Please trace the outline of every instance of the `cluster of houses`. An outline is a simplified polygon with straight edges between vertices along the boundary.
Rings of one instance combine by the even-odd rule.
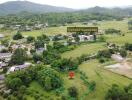
[[[24,44],[26,45],[22,44],[14,44],[9,47],[10,51],[11,52],[0,52],[0,72],[2,72],[4,68],[8,68],[10,60],[11,60],[11,57],[16,49],[19,48],[27,49],[26,50],[27,55],[30,55],[30,51],[33,47],[34,48],[31,44]],[[26,66],[29,66],[31,64],[26,64],[28,63],[21,65],[19,65],[15,68],[23,69],[25,65]],[[1,45],[0,44],[1,49],[0,47],[1,50],[5,48],[7,47],[5,47]],[[8,73],[11,71],[12,73],[12,70],[9,69]],[[9,68],[14,68],[14,66],[13,66]]]
[[[13,25],[7,25],[9,26],[2,24],[0,24],[0,28],[8,27],[9,28],[14,30],[18,30],[27,31],[38,30],[43,28],[48,27],[48,23],[40,24],[42,23],[38,23],[31,26],[30,24],[30,26],[28,25],[23,25],[19,24]]]
[[[80,42],[93,41],[96,39],[96,35],[89,35],[85,34],[87,35],[83,34],[82,35],[78,35],[79,41]],[[72,41],[70,42],[75,42],[75,38],[71,33],[69,36],[68,34],[68,39]]]

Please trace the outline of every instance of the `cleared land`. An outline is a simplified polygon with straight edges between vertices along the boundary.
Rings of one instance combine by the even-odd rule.
[[[123,75],[132,79],[132,62],[128,62],[124,61],[126,62],[119,63],[112,65],[106,66],[105,68],[113,72],[117,73],[121,75]]]

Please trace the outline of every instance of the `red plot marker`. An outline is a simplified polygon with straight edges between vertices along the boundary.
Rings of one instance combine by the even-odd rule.
[[[74,78],[74,72],[70,71],[72,72],[69,72],[69,78],[72,79]]]

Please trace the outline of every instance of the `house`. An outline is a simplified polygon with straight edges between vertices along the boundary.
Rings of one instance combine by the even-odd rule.
[[[0,34],[0,39],[3,39],[5,36],[2,34]]]
[[[0,53],[0,60],[4,60],[6,62],[10,61],[12,54],[13,53]]]
[[[80,40],[80,42],[89,41],[94,41],[94,35],[78,35],[78,36]]]
[[[42,54],[43,52],[47,50],[47,44],[45,42],[44,47],[43,49],[43,47],[41,48],[36,49],[36,53],[38,54]]]
[[[43,28],[44,26],[44,24],[35,24],[34,29],[38,30]]]
[[[2,45],[0,45],[0,52],[4,49],[6,49],[6,47]]]
[[[9,74],[16,71],[25,69],[26,68],[27,68],[33,64],[30,63],[25,63],[22,65],[17,65],[10,67],[7,73],[8,74]]]
[[[32,28],[28,26],[25,26],[25,31],[32,31]]]
[[[0,68],[6,67],[8,65],[6,63],[1,61],[0,64]]]
[[[0,24],[0,29],[5,27],[5,25],[4,24]]]
[[[38,48],[37,50],[36,48],[36,53],[39,54],[44,53],[42,52],[46,49],[42,48]]]
[[[2,72],[4,67],[6,67],[8,64],[4,62],[1,61],[0,64],[0,72]]]
[[[2,75],[0,75],[0,81],[5,79],[5,77],[2,73]]]
[[[19,30],[21,27],[21,25],[15,25],[10,27],[15,30]]]

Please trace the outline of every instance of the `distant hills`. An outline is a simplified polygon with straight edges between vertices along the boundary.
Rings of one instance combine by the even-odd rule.
[[[124,16],[132,16],[132,6],[124,7],[108,8],[106,8],[97,6],[95,7],[83,10],[80,10],[80,12],[93,13],[105,14],[110,15]]]
[[[59,7],[47,5],[45,5],[34,3],[27,1],[11,1],[9,2],[5,2],[7,3],[0,4],[0,15],[15,14],[23,12],[36,13],[42,13],[57,12],[76,12],[97,13],[113,15],[129,16],[131,16],[132,14],[132,6],[128,6],[122,7],[111,8],[97,7],[99,6],[95,7],[81,10],[70,9],[72,8]]]
[[[14,14],[25,11],[35,13],[40,13],[55,12],[65,12],[74,11],[74,9],[67,8],[63,7],[59,7],[47,5],[45,5],[34,3],[27,1],[11,1],[9,2],[5,2],[7,3],[0,4],[0,15],[5,14]]]

